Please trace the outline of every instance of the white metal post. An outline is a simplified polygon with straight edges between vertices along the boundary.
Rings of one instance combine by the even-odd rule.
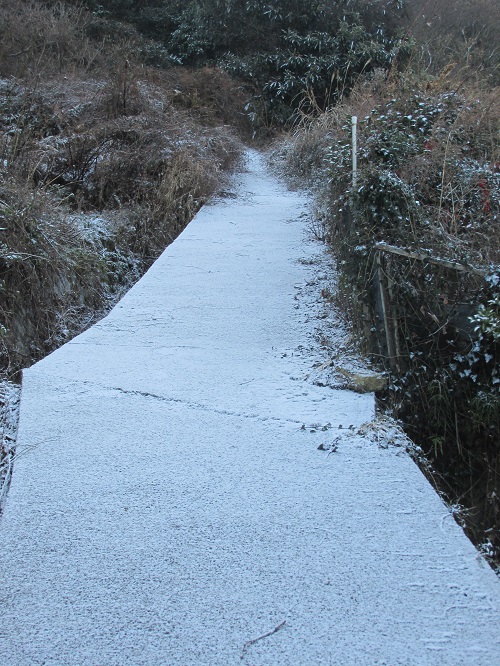
[[[352,183],[353,191],[356,187],[357,181],[357,120],[357,116],[352,116]]]

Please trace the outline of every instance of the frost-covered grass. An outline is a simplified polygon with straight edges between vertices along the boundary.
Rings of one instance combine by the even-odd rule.
[[[13,463],[17,433],[19,415],[20,385],[7,381],[2,381],[0,384],[0,431],[1,435],[0,444],[0,513],[7,492]]]

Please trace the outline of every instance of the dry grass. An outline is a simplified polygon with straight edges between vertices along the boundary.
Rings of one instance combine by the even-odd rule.
[[[428,72],[435,75],[452,64],[450,68],[456,78],[467,79],[487,79],[490,85],[500,85],[500,70],[498,65],[500,24],[500,6],[496,0],[417,0],[408,4],[410,19],[409,34],[415,41],[417,47],[414,52],[410,67],[419,72]]]
[[[3,0],[0,12],[0,75],[5,76],[28,77],[66,72],[87,70],[92,67],[101,53],[101,48],[85,37],[85,31],[92,20],[90,13],[80,6],[67,4],[62,2],[50,5],[34,1]]]
[[[235,131],[227,125],[232,114],[242,110],[242,95],[237,86],[219,70],[207,68],[197,73],[177,68],[164,71],[145,67],[138,57],[142,45],[134,33],[116,25],[96,25],[91,15],[76,4],[5,1],[0,9],[0,74],[7,78],[0,79],[0,224],[3,228],[0,250],[0,366],[11,373],[39,358],[93,321],[119,290],[139,276],[174,238],[178,235],[239,159],[242,148]],[[96,233],[82,228],[81,220],[90,220],[100,218]],[[119,37],[110,40],[109,30]]]
[[[435,472],[433,477],[453,505],[462,505],[465,528],[475,543],[483,547],[493,562],[500,563],[499,476],[500,401],[497,372],[500,351],[498,341],[490,332],[497,330],[500,319],[496,278],[487,282],[479,275],[385,253],[379,265],[373,245],[380,241],[498,275],[500,260],[500,105],[498,91],[476,75],[466,79],[463,70],[452,66],[433,77],[417,78],[412,72],[360,81],[350,98],[317,119],[305,120],[281,151],[287,174],[315,186],[323,234],[339,260],[340,286],[338,298],[370,354],[387,363],[388,348],[387,335],[380,311],[377,276],[380,270],[387,286],[388,320],[394,332],[395,357],[390,364],[393,381],[386,403],[404,422],[413,439],[422,446]],[[353,191],[351,179],[350,115],[358,115],[358,184]],[[485,328],[475,327],[470,317],[485,312]]]
[[[19,368],[30,364],[32,358],[38,358],[62,342],[69,335],[68,322],[63,322],[54,314],[66,312],[72,308],[94,307],[101,302],[103,289],[99,282],[98,257],[91,253],[62,212],[56,200],[46,191],[5,178],[0,183],[0,224],[3,230],[0,248],[0,323],[2,331],[0,338],[0,359],[2,366],[9,374],[14,374]],[[85,302],[81,301],[82,281],[85,285]],[[89,265],[84,267],[82,259],[88,254]]]

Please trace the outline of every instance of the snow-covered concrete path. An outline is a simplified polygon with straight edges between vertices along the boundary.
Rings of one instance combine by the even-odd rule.
[[[239,180],[235,198],[207,205],[185,231],[104,320],[25,372],[17,459],[5,512],[1,519],[0,662],[3,666],[178,666],[425,665],[500,664],[500,582],[486,566],[404,450],[382,447],[356,436],[342,439],[337,452],[329,455],[317,447],[333,440],[340,430],[374,418],[374,396],[318,387],[304,379],[314,361],[314,318],[296,295],[305,284],[314,282],[314,258],[321,249],[304,235],[305,198],[287,191],[264,171],[259,155],[250,152],[248,170]]]

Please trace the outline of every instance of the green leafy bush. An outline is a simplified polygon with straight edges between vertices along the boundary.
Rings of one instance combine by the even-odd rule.
[[[286,170],[314,182],[327,236],[338,259],[342,303],[366,347],[392,375],[391,390],[382,398],[425,452],[451,503],[463,505],[467,511],[466,528],[476,544],[486,544],[492,560],[500,561],[499,514],[500,470],[500,306],[498,268],[500,264],[500,177],[498,147],[499,104],[497,91],[474,86],[460,89],[442,80],[426,81],[416,89],[414,77],[386,80],[378,74],[355,88],[348,101],[303,126],[285,152]],[[351,115],[358,115],[358,175],[354,188],[351,170]]]

